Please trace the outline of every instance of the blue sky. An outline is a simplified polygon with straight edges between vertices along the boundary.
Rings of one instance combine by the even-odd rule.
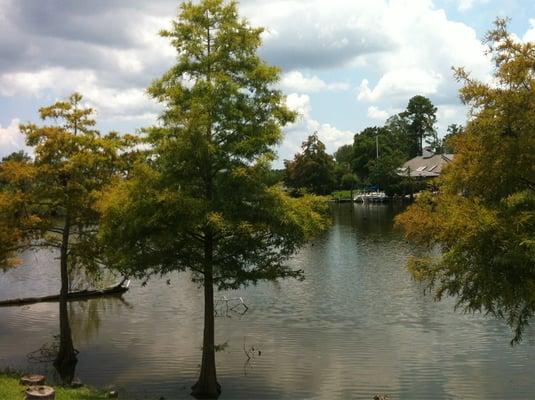
[[[457,98],[458,85],[451,74],[451,66],[465,66],[475,77],[486,80],[492,72],[492,65],[480,41],[498,15],[512,18],[510,29],[521,40],[535,40],[535,1],[522,0],[241,0],[240,10],[253,24],[266,27],[262,56],[283,69],[281,86],[288,96],[288,104],[300,112],[300,120],[285,129],[286,137],[279,149],[280,160],[291,158],[307,135],[317,130],[330,151],[352,140],[353,134],[368,126],[382,124],[387,117],[402,110],[411,96],[421,94],[430,97],[438,107],[438,129],[441,134],[449,123],[464,123],[466,111]],[[160,108],[145,95],[144,89],[173,63],[173,49],[156,33],[176,15],[177,0],[94,0],[90,1],[76,0],[0,0],[0,157],[21,148],[25,142],[17,130],[18,122],[37,121],[37,109],[78,90],[84,95],[87,103],[97,109],[99,128],[104,131],[135,132],[138,128],[153,124]]]

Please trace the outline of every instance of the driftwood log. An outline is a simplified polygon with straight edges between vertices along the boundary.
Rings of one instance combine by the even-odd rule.
[[[26,390],[26,400],[55,400],[55,392],[52,387],[44,386],[32,386]]]
[[[125,293],[128,289],[130,281],[124,281],[116,285],[104,289],[84,290],[70,293],[66,296],[68,301],[79,300],[110,295],[117,295]],[[36,297],[13,299],[0,301],[0,307],[25,305],[43,302],[50,302],[59,301],[61,295],[57,295],[53,295],[41,297]]]

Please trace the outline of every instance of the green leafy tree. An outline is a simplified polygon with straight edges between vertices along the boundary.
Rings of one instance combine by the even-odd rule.
[[[312,196],[292,199],[278,186],[269,186],[270,163],[274,158],[274,147],[282,140],[281,127],[294,119],[295,114],[286,108],[284,95],[275,88],[280,70],[265,63],[257,55],[263,30],[251,27],[247,21],[239,18],[236,3],[219,0],[203,0],[199,2],[184,2],[170,30],[161,32],[177,50],[177,63],[149,88],[149,94],[164,105],[159,125],[145,130],[150,149],[146,162],[138,164],[127,180],[118,180],[102,199],[100,208],[102,212],[101,239],[106,244],[109,263],[130,276],[146,278],[150,275],[189,270],[194,280],[204,287],[204,326],[200,375],[192,390],[195,397],[214,398],[220,394],[215,362],[214,288],[229,289],[260,281],[303,276],[286,265],[286,260],[316,232],[320,231],[329,222],[324,215],[326,208],[325,200]]]
[[[352,174],[353,151],[353,147],[352,143],[347,145],[344,145],[338,148],[336,152],[334,153],[335,167],[334,173],[336,181],[336,187],[340,189],[350,189],[351,191],[355,183],[351,183],[348,176]]]
[[[269,186],[273,186],[279,184],[283,184],[285,174],[285,170],[283,169],[271,169],[269,176],[266,182]]]
[[[439,299],[446,295],[455,296],[460,307],[469,312],[481,311],[504,319],[514,331],[513,343],[518,342],[535,310],[535,77],[535,43],[521,43],[509,34],[506,21],[499,19],[485,40],[495,61],[494,81],[492,85],[472,79],[464,69],[456,69],[456,76],[464,85],[460,92],[462,101],[470,107],[471,117],[462,133],[454,139],[455,159],[438,182],[439,195],[427,193],[396,220],[409,237],[428,246],[440,246],[443,252],[439,258],[418,258],[411,261],[410,268],[416,279],[427,282]]]
[[[442,145],[437,135],[434,127],[437,109],[432,104],[430,100],[422,96],[414,96],[408,103],[407,110],[388,119],[383,127],[369,127],[354,136],[352,163],[352,168],[362,182],[379,187],[390,195],[397,194],[404,194],[412,188],[398,174],[398,169],[406,161],[421,153],[423,140],[426,139],[436,151],[440,151]]]
[[[3,157],[0,163],[0,169],[2,169],[2,164],[7,164],[5,163],[11,162],[11,165],[15,165],[27,163],[31,162],[31,157],[28,156],[25,152],[21,150],[22,151],[14,152],[12,153],[7,156]],[[6,179],[5,181],[0,175],[0,191],[2,187],[2,186],[6,185],[9,183]],[[16,162],[17,164],[14,163]]]
[[[452,124],[447,127],[447,133],[444,137],[443,142],[443,153],[455,153],[455,150],[454,146],[455,140],[464,130],[463,126],[456,124]]]
[[[382,155],[377,159],[369,161],[369,169],[370,171],[369,180],[372,184],[377,186],[389,196],[403,192],[403,191],[400,187],[402,180],[398,173],[398,168],[402,166],[404,159],[402,152],[393,151]]]
[[[387,119],[385,125],[385,129],[387,129],[391,137],[392,148],[402,153],[406,160],[410,159],[414,157],[414,139],[410,132],[409,120],[399,114],[396,114]]]
[[[353,145],[351,144],[346,144],[348,145],[344,145],[337,149],[337,150],[334,154],[334,158],[337,164],[340,165],[346,165],[350,166],[352,162],[354,152],[353,151]]]
[[[350,190],[350,198],[353,199],[353,192],[359,182],[358,176],[356,174],[352,173],[347,173],[342,176],[341,180],[342,188],[348,190]]]
[[[358,176],[361,181],[369,183],[370,171],[370,161],[377,159],[378,148],[382,151],[386,150],[384,144],[388,141],[384,139],[388,137],[389,133],[387,129],[383,127],[369,127],[354,136],[352,166],[353,170]],[[380,141],[381,146],[377,146]]]
[[[407,152],[403,151],[408,148],[407,136],[403,130],[403,121],[399,118],[392,118],[387,121],[386,127],[375,127],[367,128],[355,136],[353,147],[354,151],[353,162],[353,168],[360,180],[369,184],[378,186],[390,194],[394,194],[396,191],[395,187],[399,184],[400,178],[397,173],[397,169],[409,158]]]
[[[99,215],[95,207],[100,190],[111,181],[112,176],[120,171],[122,142],[115,133],[102,137],[94,128],[95,122],[92,118],[93,109],[81,107],[82,95],[74,94],[67,100],[39,109],[42,120],[53,120],[51,125],[24,124],[19,128],[26,137],[26,144],[33,148],[35,156],[33,161],[22,155],[8,157],[0,166],[0,180],[5,183],[0,190],[0,265],[9,265],[16,257],[17,253],[32,249],[46,248],[58,251],[61,277],[61,314],[66,313],[66,298],[70,290],[69,273],[73,270],[83,268],[93,271],[99,270],[99,261],[94,250],[97,243],[95,226],[99,224]],[[67,318],[62,318],[62,332],[59,352],[55,364],[63,378],[62,371],[70,370],[76,363],[76,357],[70,336]]]
[[[296,190],[301,189],[305,189],[315,194],[324,195],[331,193],[336,184],[335,169],[335,163],[332,156],[326,153],[325,146],[319,139],[317,133],[315,133],[302,143],[302,152],[295,155],[293,161],[285,160],[285,166],[286,170],[285,181],[286,185]]]
[[[22,150],[19,150],[21,151],[11,153],[11,154],[2,158],[2,162],[14,161],[21,162],[27,162],[27,163],[31,161],[31,157],[28,154]]]
[[[438,144],[438,140],[435,128],[437,108],[432,104],[431,100],[423,96],[417,95],[410,99],[405,111],[399,114],[399,116],[407,120],[408,130],[411,141],[410,156],[411,158],[416,156],[422,154],[423,146],[424,141],[429,140],[429,143],[437,145]]]

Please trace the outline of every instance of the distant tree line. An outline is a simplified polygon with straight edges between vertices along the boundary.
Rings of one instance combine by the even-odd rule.
[[[418,182],[398,175],[398,169],[408,160],[422,154],[425,144],[435,153],[453,152],[452,139],[463,131],[463,127],[455,124],[449,126],[446,134],[442,140],[438,137],[436,126],[436,115],[437,109],[428,98],[418,95],[409,100],[406,110],[389,118],[383,126],[368,127],[355,135],[353,143],[341,146],[330,156],[326,151],[325,146],[319,139],[316,132],[303,141],[301,151],[295,155],[293,160],[286,160],[283,178],[284,184],[295,194],[307,192],[323,195],[329,194],[335,190],[353,190],[357,188],[373,188],[385,191],[389,195],[403,195],[426,186],[426,182]]]

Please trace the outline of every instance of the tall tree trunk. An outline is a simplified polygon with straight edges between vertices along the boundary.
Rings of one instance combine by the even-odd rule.
[[[204,328],[202,354],[202,359],[200,375],[197,382],[192,388],[192,395],[197,398],[218,398],[221,392],[221,387],[217,381],[215,359],[215,353],[214,304],[213,273],[212,257],[213,251],[211,238],[207,238],[205,245],[204,289]]]
[[[67,214],[65,221],[62,237],[62,242],[60,252],[61,285],[59,306],[60,316],[60,337],[59,350],[56,358],[54,362],[54,366],[60,375],[63,384],[70,384],[74,377],[75,367],[77,363],[76,350],[74,349],[67,308],[67,295],[69,291],[68,260],[68,252],[70,232],[70,218]]]
[[[67,213],[67,217],[66,215],[62,235],[62,241],[60,249],[60,265],[61,283],[60,298],[65,299],[69,292],[69,286],[68,263],[68,254],[70,231],[70,217]]]
[[[204,233],[204,324],[201,370],[199,378],[196,384],[192,388],[192,395],[197,398],[206,398],[211,399],[219,397],[221,391],[221,387],[217,381],[215,359],[215,350],[214,305],[213,282],[213,262],[214,238],[210,229],[206,229]],[[205,194],[206,200],[212,202],[214,199],[212,163],[207,159],[205,175]],[[206,30],[207,55],[210,59],[212,45],[211,28],[207,25]],[[206,78],[208,83],[211,83],[212,68],[209,61],[206,67]],[[210,122],[207,127],[206,137],[209,142],[212,142],[212,122]],[[213,110],[209,109],[208,112],[211,119]]]

